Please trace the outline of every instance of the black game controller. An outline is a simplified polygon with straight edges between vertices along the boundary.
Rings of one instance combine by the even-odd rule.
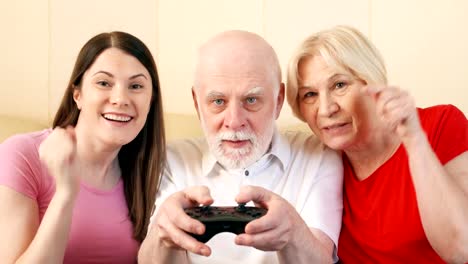
[[[267,213],[267,209],[257,207],[247,206],[244,204],[239,204],[238,206],[232,207],[203,206],[184,209],[185,213],[191,217],[201,222],[205,225],[205,233],[201,235],[190,233],[189,234],[200,242],[205,243],[211,239],[215,235],[222,232],[230,232],[236,234],[240,234],[245,232],[244,229],[249,222],[261,217]]]

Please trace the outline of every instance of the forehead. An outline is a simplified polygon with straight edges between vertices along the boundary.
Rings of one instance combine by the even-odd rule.
[[[328,81],[331,78],[338,75],[350,76],[350,74],[343,69],[339,68],[334,65],[330,65],[324,60],[322,56],[310,56],[304,58],[299,62],[298,67],[299,82],[301,85],[312,86]]]
[[[196,84],[201,93],[205,93],[215,91],[226,94],[244,94],[258,87],[262,87],[263,92],[273,91],[277,85],[279,85],[277,78],[272,70],[268,70],[272,68],[265,65],[248,65],[234,64],[214,65],[206,65],[198,71]]]
[[[109,71],[116,73],[123,72],[129,72],[129,74],[138,73],[145,73],[148,77],[149,73],[147,70],[139,60],[133,56],[117,48],[112,47],[103,51],[102,53],[98,55],[92,65],[89,67],[88,72],[94,72],[102,70]]]

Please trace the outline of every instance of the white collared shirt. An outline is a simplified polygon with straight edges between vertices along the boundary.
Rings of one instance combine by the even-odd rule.
[[[258,161],[246,168],[235,170],[227,170],[219,164],[211,153],[205,139],[193,139],[174,142],[168,145],[168,166],[162,179],[156,202],[156,211],[163,201],[171,194],[191,186],[204,185],[208,187],[214,200],[213,206],[236,206],[235,198],[241,186],[246,185],[260,186],[272,191],[286,199],[297,210],[308,226],[319,229],[329,236],[336,246],[341,226],[342,206],[342,162],[339,154],[327,148],[314,136],[300,132],[289,132],[282,134],[275,132],[270,150]],[[212,255],[208,258],[189,253],[192,263],[240,263],[245,264],[252,263],[278,263],[276,252],[264,252],[251,247],[237,246],[234,242],[235,234],[229,233],[220,233],[212,238],[206,244],[212,248]]]

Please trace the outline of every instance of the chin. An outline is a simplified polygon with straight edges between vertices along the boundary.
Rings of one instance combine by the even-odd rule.
[[[135,138],[128,135],[110,135],[105,138],[105,141],[107,145],[116,147],[120,147],[124,145],[128,144],[134,140]]]
[[[351,144],[352,143],[348,140],[344,138],[329,138],[327,139],[321,138],[321,140],[325,145],[334,150],[342,151],[343,150],[347,149]]]
[[[229,169],[239,169],[248,167],[259,159],[258,153],[249,147],[250,148],[238,149],[219,149],[215,151],[215,155],[219,163],[225,167]]]

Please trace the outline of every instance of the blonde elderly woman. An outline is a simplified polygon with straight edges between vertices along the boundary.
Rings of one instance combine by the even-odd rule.
[[[468,261],[468,122],[463,113],[453,105],[439,105],[423,109],[415,107],[413,98],[406,92],[398,87],[388,85],[384,63],[378,51],[362,33],[350,27],[339,26],[315,34],[306,39],[292,58],[289,65],[287,90],[288,102],[297,116],[308,124],[314,133],[327,145],[333,149],[343,151],[344,174],[343,223],[338,246],[338,255],[344,263],[443,263],[443,261],[460,263]]]

